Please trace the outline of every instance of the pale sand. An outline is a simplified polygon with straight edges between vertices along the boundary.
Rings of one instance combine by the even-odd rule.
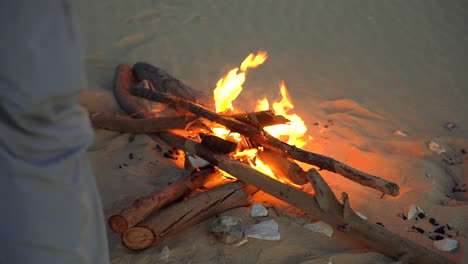
[[[361,170],[393,181],[401,186],[401,195],[396,198],[387,197],[380,199],[376,191],[360,186],[332,173],[321,172],[337,194],[343,191],[349,192],[352,207],[367,216],[370,222],[382,222],[389,230],[436,251],[428,237],[404,230],[414,225],[429,231],[435,229],[425,221],[415,223],[403,220],[396,215],[407,210],[411,204],[417,204],[431,217],[460,231],[460,248],[448,255],[460,264],[468,261],[466,243],[468,208],[468,194],[459,192],[452,194],[454,183],[467,184],[468,156],[461,153],[462,149],[468,151],[467,56],[468,37],[465,24],[468,11],[461,2],[451,1],[439,6],[437,1],[386,2],[340,1],[148,1],[87,1],[76,1],[75,8],[84,39],[90,93],[84,94],[79,101],[96,110],[110,109],[118,112],[111,91],[115,66],[119,63],[133,64],[137,61],[147,61],[162,68],[196,88],[210,94],[218,79],[240,63],[251,51],[266,50],[271,57],[261,66],[249,72],[243,93],[234,104],[241,109],[252,110],[255,100],[263,98],[278,99],[278,83],[285,79],[297,112],[303,116],[314,139],[307,148],[335,158]],[[165,245],[172,251],[168,263],[390,263],[389,259],[351,243],[345,236],[336,233],[332,238],[303,229],[300,223],[315,221],[267,195],[256,195],[255,201],[277,205],[281,214],[272,216],[279,224],[281,241],[265,241],[250,239],[248,243],[236,248],[217,243],[207,232],[210,220],[170,238],[143,252],[133,253],[124,249],[117,234],[109,232],[112,263],[158,263],[159,253]],[[107,216],[117,212],[139,196],[167,184],[182,175],[183,171],[153,148],[156,144],[142,134],[129,143],[129,135],[97,130],[95,141],[89,152],[101,193]],[[245,207],[224,213],[241,217],[247,223],[254,223]],[[430,139],[447,149],[445,153],[438,155],[427,148]],[[457,126],[452,132],[444,128],[445,122],[454,122]],[[393,135],[398,129],[408,136]],[[333,120],[333,126],[324,127],[328,120]],[[133,153],[136,157],[130,161],[128,153]]]

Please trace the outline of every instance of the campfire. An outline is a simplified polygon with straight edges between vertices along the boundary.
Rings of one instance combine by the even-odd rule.
[[[94,127],[123,132],[146,134],[158,142],[162,141],[184,153],[185,167],[191,175],[137,200],[128,208],[110,217],[108,222],[111,230],[121,234],[123,245],[132,250],[142,250],[158,243],[168,236],[230,209],[250,205],[250,196],[259,191],[265,192],[310,214],[351,237],[393,258],[410,263],[447,263],[446,259],[436,253],[398,236],[381,226],[365,221],[351,208],[349,196],[344,192],[338,199],[318,171],[327,170],[367,187],[375,189],[382,195],[398,196],[399,190],[398,185],[379,177],[365,173],[332,158],[301,149],[314,139],[307,134],[307,126],[301,117],[293,112],[294,107],[284,81],[279,84],[280,101],[271,102],[266,98],[259,98],[254,112],[245,112],[233,106],[233,102],[241,94],[248,70],[258,67],[268,59],[267,52],[258,52],[247,57],[239,67],[231,70],[217,82],[212,97],[190,87],[163,70],[143,62],[136,63],[133,67],[123,64],[118,66],[115,79],[114,94],[117,101],[128,116],[119,116],[112,113],[92,113],[91,118]],[[195,191],[205,185],[209,180],[218,183],[206,191],[191,195]],[[310,182],[314,191],[310,193],[304,192],[302,186]],[[305,171],[297,162],[313,165]]]

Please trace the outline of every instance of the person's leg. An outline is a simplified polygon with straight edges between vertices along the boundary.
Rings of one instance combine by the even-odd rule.
[[[85,111],[75,103],[76,97],[84,85],[84,71],[82,54],[67,2],[58,0],[36,1],[0,1],[0,33],[2,37],[0,44],[0,141],[0,263],[89,263],[104,264],[109,263],[104,219],[100,199],[86,153],[86,148],[92,141],[92,132]]]

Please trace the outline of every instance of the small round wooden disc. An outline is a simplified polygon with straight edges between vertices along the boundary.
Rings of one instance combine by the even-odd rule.
[[[132,227],[124,232],[122,235],[122,240],[125,246],[130,249],[133,250],[140,250],[145,249],[149,247],[153,244],[155,240],[155,236],[152,230],[146,227]]]

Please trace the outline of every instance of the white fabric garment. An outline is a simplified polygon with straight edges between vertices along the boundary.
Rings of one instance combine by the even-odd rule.
[[[84,85],[84,69],[82,53],[67,1],[57,0],[17,0],[0,2],[0,122],[0,263],[10,264],[25,263],[109,264],[107,241],[102,208],[95,181],[86,154],[86,148],[92,140],[92,131],[84,110],[76,104],[76,97]]]

